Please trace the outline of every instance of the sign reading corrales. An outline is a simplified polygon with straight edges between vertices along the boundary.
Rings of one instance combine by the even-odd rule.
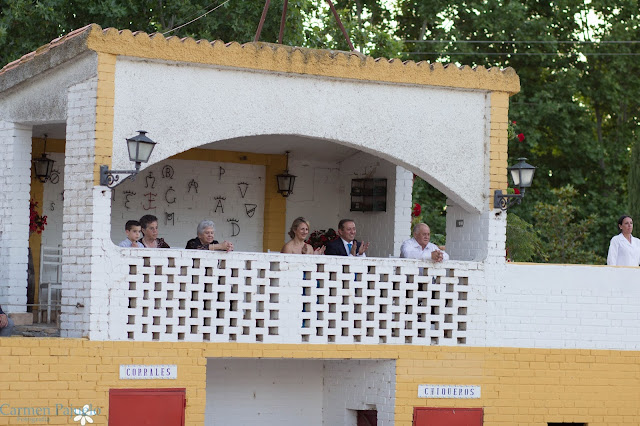
[[[419,385],[418,390],[418,397],[425,398],[441,398],[464,399],[476,399],[481,397],[481,386],[459,385]]]
[[[177,365],[120,365],[120,379],[177,379]]]

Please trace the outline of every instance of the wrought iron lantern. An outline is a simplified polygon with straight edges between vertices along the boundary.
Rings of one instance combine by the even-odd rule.
[[[141,163],[147,163],[156,144],[157,143],[146,136],[146,131],[139,130],[139,135],[126,139],[130,160],[135,163],[135,170],[109,170],[107,165],[100,166],[100,185],[106,186],[111,188],[115,187],[128,179],[134,179],[140,170]],[[120,174],[126,174],[130,175],[120,181]]]
[[[518,188],[518,193],[512,194],[503,194],[501,190],[495,190],[494,195],[494,207],[499,208],[504,211],[509,207],[515,204],[520,204],[525,194],[526,189],[531,186],[536,167],[526,163],[527,158],[519,158],[519,163],[507,168],[515,185],[513,186]]]
[[[288,197],[293,191],[296,176],[289,174],[288,164],[289,156],[290,151],[286,151],[286,168],[285,172],[277,175],[277,179],[278,191],[284,198]]]
[[[53,167],[55,161],[47,157],[46,152],[47,134],[44,134],[44,149],[41,157],[32,160],[34,171],[35,176],[43,183],[47,182],[51,178],[51,174]]]

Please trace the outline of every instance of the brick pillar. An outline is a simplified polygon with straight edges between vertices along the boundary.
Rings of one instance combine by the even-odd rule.
[[[97,79],[92,79],[69,88],[68,97],[64,182],[63,230],[62,240],[63,256],[61,331],[61,337],[89,337],[89,331],[91,304],[92,268],[91,263],[94,251],[95,234],[93,225],[94,219],[94,178],[96,99]]]
[[[31,177],[31,143],[32,131],[31,126],[20,125],[15,123],[0,121],[0,156],[3,162],[0,172],[0,236],[0,304],[5,312],[20,313],[26,312],[29,226],[29,204]]]
[[[400,166],[396,166],[395,186],[396,186],[394,205],[393,209],[394,219],[394,227],[393,256],[399,256],[401,247],[403,242],[411,237],[411,214],[413,205],[412,200],[413,178],[413,173],[406,169]],[[392,207],[388,201],[387,206],[388,212]]]

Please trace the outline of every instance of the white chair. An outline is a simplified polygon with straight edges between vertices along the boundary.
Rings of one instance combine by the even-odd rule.
[[[46,305],[47,319],[47,323],[51,322],[51,314],[52,308],[59,309],[61,302],[61,296],[62,260],[62,247],[53,247],[41,246],[40,255],[39,294],[39,301],[40,311],[44,310]]]

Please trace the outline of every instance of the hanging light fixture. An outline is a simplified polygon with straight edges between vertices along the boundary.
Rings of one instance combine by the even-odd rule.
[[[34,171],[35,176],[43,183],[47,182],[50,178],[53,167],[55,161],[47,157],[46,152],[47,134],[44,134],[44,149],[41,157],[32,160]]]
[[[284,198],[288,197],[293,191],[296,176],[289,174],[288,164],[289,156],[290,151],[286,151],[286,168],[285,172],[277,175],[277,179],[278,191]]]
[[[512,194],[503,194],[501,190],[495,190],[494,195],[494,208],[499,208],[503,211],[514,204],[520,204],[525,194],[525,190],[531,186],[536,167],[526,163],[527,158],[519,158],[519,163],[507,168],[511,175],[515,187],[518,187],[518,193]]]
[[[156,143],[146,136],[147,131],[138,131],[139,135],[126,139],[129,156],[131,161],[135,162],[135,170],[109,170],[108,166],[104,165],[100,166],[100,185],[106,186],[112,188],[129,179],[133,179],[139,172],[142,163],[147,163]],[[130,174],[120,182],[119,173]]]

